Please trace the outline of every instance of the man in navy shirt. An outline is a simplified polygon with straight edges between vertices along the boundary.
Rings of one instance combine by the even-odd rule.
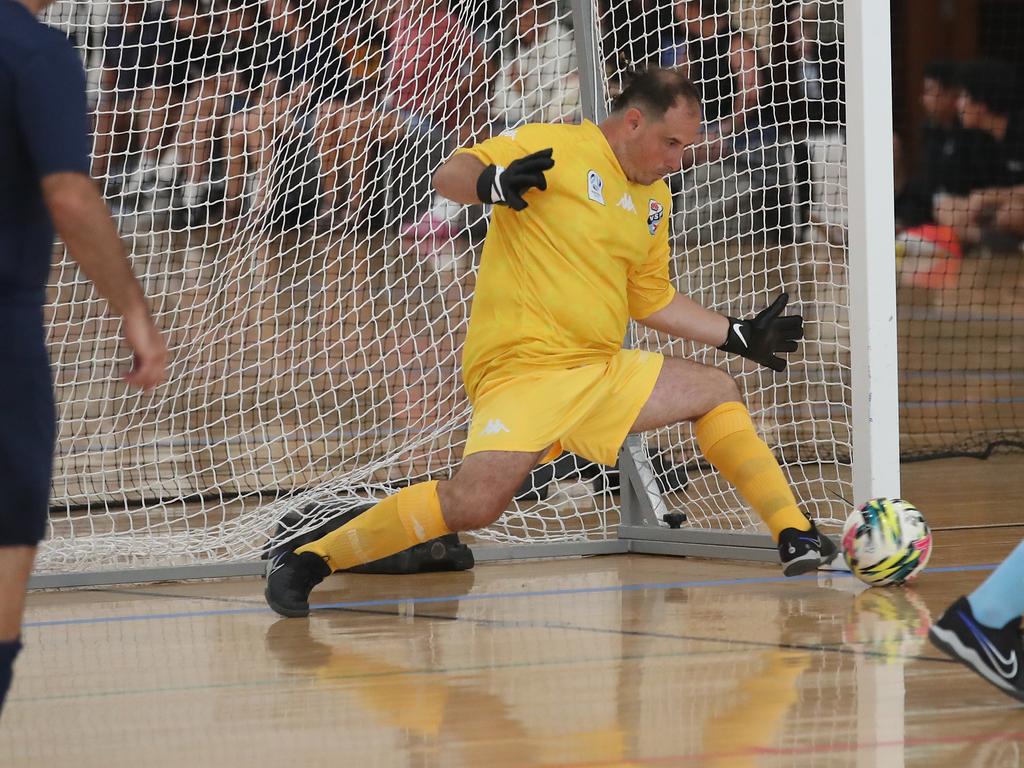
[[[9,687],[14,659],[20,649],[20,629],[26,587],[37,547],[45,531],[55,435],[55,411],[43,322],[43,308],[55,228],[65,242],[69,252],[121,320],[124,337],[134,353],[134,368],[124,377],[132,385],[150,390],[164,380],[167,349],[149,314],[140,285],[134,277],[110,215],[89,175],[89,137],[84,73],[80,59],[67,38],[33,18],[52,0],[0,0],[0,293],[0,487],[0,673],[0,707]]]

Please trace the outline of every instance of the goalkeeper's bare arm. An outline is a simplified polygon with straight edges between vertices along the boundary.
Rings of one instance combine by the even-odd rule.
[[[433,177],[433,187],[442,196],[455,202],[468,205],[481,202],[477,199],[476,184],[485,167],[482,161],[469,154],[457,154],[452,157],[437,170]]]

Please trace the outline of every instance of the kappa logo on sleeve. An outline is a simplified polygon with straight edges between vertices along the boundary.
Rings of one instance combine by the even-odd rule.
[[[652,236],[656,233],[657,228],[664,216],[664,205],[653,198],[649,200],[649,205],[647,221],[649,231]]]

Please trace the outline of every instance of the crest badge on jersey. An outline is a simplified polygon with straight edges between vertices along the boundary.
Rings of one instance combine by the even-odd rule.
[[[605,201],[603,195],[603,181],[599,174],[594,170],[589,170],[587,178],[588,195],[589,199],[605,206]]]
[[[652,198],[649,203],[647,222],[650,234],[654,235],[660,222],[661,222],[664,216],[664,205]]]

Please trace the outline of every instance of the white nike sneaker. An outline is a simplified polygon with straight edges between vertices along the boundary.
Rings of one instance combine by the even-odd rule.
[[[986,680],[1007,694],[1024,702],[1024,643],[1021,636],[1020,617],[1014,619],[1001,628],[992,628],[981,624],[974,616],[967,598],[960,597],[929,630],[929,639],[938,649],[972,669]]]

